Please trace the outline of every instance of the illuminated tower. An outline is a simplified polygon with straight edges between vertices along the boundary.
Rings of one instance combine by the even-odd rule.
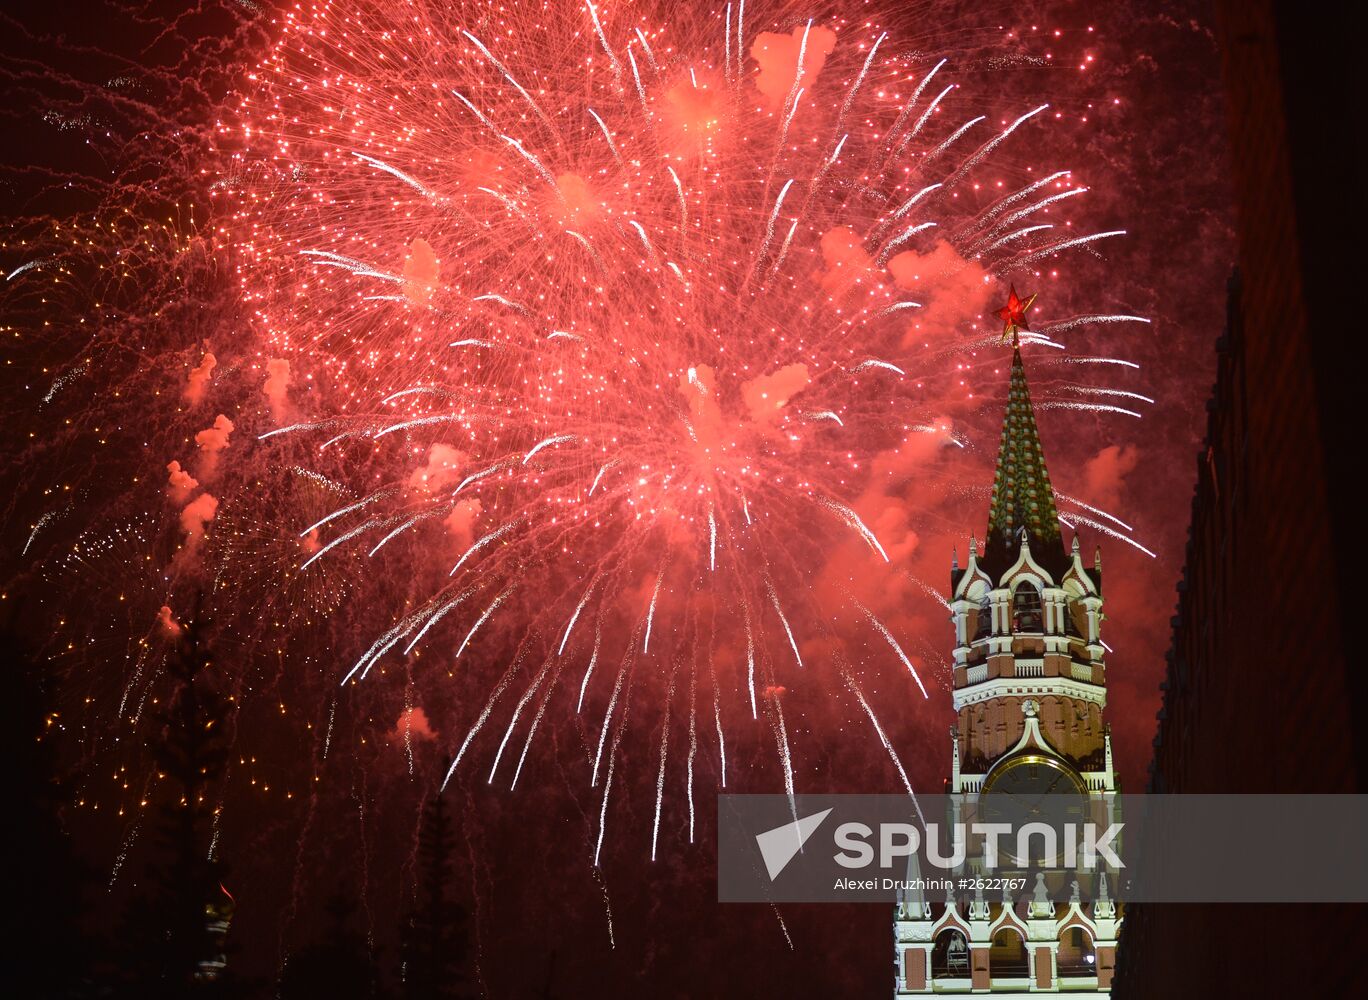
[[[1014,349],[1009,391],[984,546],[971,539],[965,565],[952,564],[950,606],[955,635],[953,701],[958,723],[951,729],[949,792],[952,822],[973,822],[983,791],[1022,795],[1059,791],[1074,796],[1093,818],[1110,819],[1117,790],[1109,731],[1103,717],[1106,701],[1100,551],[1091,567],[1084,564],[1077,539],[1064,543],[1019,350]],[[922,893],[907,893],[895,910],[896,994],[992,992],[997,997],[1056,992],[1109,995],[1120,915],[1105,880],[1088,871],[1055,871],[1037,884],[1033,870],[1020,871],[1030,878],[1021,892],[965,895],[937,901]],[[1025,308],[1014,292],[1003,314],[1010,335],[1024,326]]]

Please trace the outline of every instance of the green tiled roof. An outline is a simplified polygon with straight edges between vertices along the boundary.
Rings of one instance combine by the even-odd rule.
[[[1052,541],[1062,544],[1057,512],[1042,450],[1020,351],[1014,350],[1010,386],[994,481],[988,528],[988,540],[1011,545],[1010,541],[1019,528],[1026,527],[1033,541]]]

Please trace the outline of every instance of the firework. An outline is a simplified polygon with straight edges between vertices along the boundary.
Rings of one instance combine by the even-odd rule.
[[[215,615],[249,647],[329,633],[311,663],[333,688],[382,683],[394,665],[461,687],[448,777],[482,757],[489,783],[519,782],[539,731],[570,715],[593,732],[584,780],[600,796],[597,859],[633,702],[657,705],[648,745],[655,797],[650,853],[654,857],[669,767],[681,767],[693,838],[694,783],[705,767],[726,785],[728,731],[767,732],[788,794],[796,787],[783,692],[805,682],[852,694],[909,790],[904,770],[848,663],[880,665],[919,699],[930,682],[893,630],[831,576],[834,558],[859,559],[868,587],[896,577],[898,543],[863,507],[876,459],[918,439],[962,451],[983,434],[967,387],[955,422],[945,420],[945,384],[973,378],[998,339],[978,322],[998,283],[1064,251],[1087,252],[1120,232],[1055,231],[1058,210],[1084,191],[1067,170],[1040,170],[1020,155],[1047,108],[979,109],[951,83],[952,62],[899,50],[897,30],[789,5],[739,2],[685,15],[668,5],[492,5],[434,2],[321,4],[283,14],[269,50],[220,121],[212,155],[214,273],[231,275],[233,311],[156,391],[177,403],[180,435],[162,435],[154,482],[178,551],[158,563],[157,609],[196,575],[212,578]],[[1041,407],[1131,415],[1139,394],[1078,384]],[[1062,349],[1051,335],[1141,317],[1087,314],[1042,325],[1022,343]],[[1112,516],[1077,502],[1066,517],[1125,538]],[[16,284],[58,265],[36,257],[7,271]]]

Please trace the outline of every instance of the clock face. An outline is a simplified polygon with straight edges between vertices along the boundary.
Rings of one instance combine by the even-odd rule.
[[[1003,762],[994,769],[984,787],[978,806],[978,814],[982,822],[1012,824],[1012,836],[999,838],[999,853],[1012,862],[1027,864],[1032,860],[1048,865],[1061,855],[1067,824],[1074,824],[1077,830],[1085,818],[1087,801],[1086,786],[1076,771],[1064,762],[1046,755],[1030,753],[1020,755]],[[1056,831],[1057,850],[1054,857],[1041,857],[1042,837],[1031,838],[1032,858],[1017,857],[1015,830],[1028,823],[1045,823]]]

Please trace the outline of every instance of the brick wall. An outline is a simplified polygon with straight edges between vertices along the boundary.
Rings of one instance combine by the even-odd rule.
[[[1218,375],[1208,407],[1208,435],[1197,460],[1199,474],[1150,773],[1151,792],[1346,792],[1363,789],[1367,775],[1365,666],[1352,671],[1348,651],[1350,615],[1360,615],[1349,577],[1367,525],[1351,522],[1350,488],[1364,457],[1361,399],[1368,401],[1360,355],[1365,276],[1348,274],[1360,236],[1352,222],[1360,186],[1356,179],[1358,114],[1340,107],[1352,96],[1353,32],[1328,6],[1260,0],[1217,0],[1216,17],[1224,62],[1239,241],[1239,277],[1231,281],[1228,328],[1217,343]],[[1122,1000],[1152,998],[1368,995],[1366,907],[1138,905],[1129,908],[1120,946],[1114,995]]]

